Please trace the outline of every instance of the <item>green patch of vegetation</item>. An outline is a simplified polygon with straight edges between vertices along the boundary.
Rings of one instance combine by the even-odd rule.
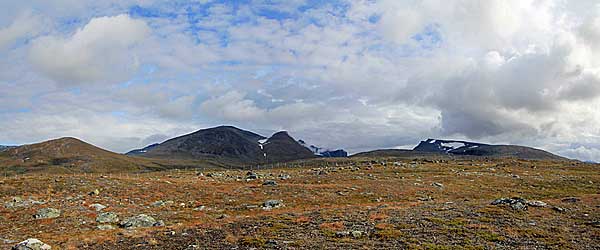
[[[505,240],[505,237],[500,235],[496,233],[484,231],[479,231],[478,233],[477,231],[477,236],[480,237],[489,242],[500,242]]]

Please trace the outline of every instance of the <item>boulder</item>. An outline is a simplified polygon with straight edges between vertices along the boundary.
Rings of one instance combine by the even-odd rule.
[[[31,238],[19,243],[13,247],[12,246],[12,250],[48,250],[52,247],[39,240],[34,238]]]
[[[97,215],[96,220],[96,222],[101,223],[115,223],[119,222],[119,219],[117,214],[110,212],[104,212],[106,213],[101,213]]]
[[[36,214],[34,216],[35,219],[47,219],[56,218],[60,216],[61,212],[60,210],[53,208],[44,208],[39,210],[38,210]]]
[[[155,220],[153,217],[144,214],[140,214],[133,217],[128,218],[122,222],[120,224],[121,227],[126,228],[151,227],[156,226],[163,226],[165,222]]]

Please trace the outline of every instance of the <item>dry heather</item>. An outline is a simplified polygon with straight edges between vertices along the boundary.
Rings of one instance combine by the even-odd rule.
[[[578,163],[502,160],[413,160],[364,158],[345,163],[314,161],[310,167],[260,170],[253,175],[241,170],[185,171],[174,171],[139,174],[87,175],[26,175],[1,179],[0,198],[4,203],[0,210],[0,248],[7,249],[26,238],[36,238],[58,249],[348,249],[600,249],[600,169],[598,165]],[[114,229],[98,229],[97,215],[104,212],[113,212],[122,220],[142,213],[163,221],[165,225],[137,228],[122,228],[113,222]],[[55,208],[61,210],[60,217],[48,219],[33,219],[40,208]],[[506,204],[490,205],[495,200],[504,197],[519,197],[529,201],[509,200]],[[100,213],[89,205],[98,203],[106,206]],[[276,200],[273,208],[263,205],[266,200]],[[276,183],[264,183],[273,179]]]

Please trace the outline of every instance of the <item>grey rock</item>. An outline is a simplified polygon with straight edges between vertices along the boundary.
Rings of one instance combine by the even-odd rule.
[[[443,188],[444,186],[444,185],[440,183],[435,182],[431,184],[433,185],[431,186],[440,187],[438,188]]]
[[[547,203],[540,201],[535,200],[533,201],[527,201],[526,204],[533,207],[546,207],[547,205]]]
[[[166,201],[158,200],[160,201],[156,201],[151,204],[151,206],[155,207],[159,207],[167,205],[171,205],[175,202],[171,201]]]
[[[48,250],[52,248],[48,245],[39,240],[34,238],[31,238],[19,243],[11,248],[13,249],[11,250]]]
[[[361,238],[363,236],[363,232],[362,231],[358,231],[356,230],[351,232],[352,237],[357,238]]]
[[[120,224],[121,227],[126,228],[151,227],[154,226],[161,226],[165,223],[161,221],[157,221],[152,217],[144,214],[140,214],[133,217],[128,218],[122,222]]]
[[[580,201],[580,199],[575,197],[567,197],[569,198],[565,198],[561,200],[562,202],[571,203],[575,203]]]
[[[35,219],[47,219],[56,218],[60,216],[61,212],[60,210],[53,208],[44,208],[39,210],[38,210],[36,214],[34,216]]]
[[[96,204],[92,204],[88,207],[93,208],[97,211],[100,211],[106,208],[107,207],[101,204],[95,203]]]
[[[258,175],[255,173],[250,171],[248,172],[247,172],[246,176],[246,180],[253,180],[258,179]]]
[[[267,180],[261,185],[266,186],[276,186],[278,185],[276,181],[272,180]]]
[[[336,237],[342,238],[343,237],[347,237],[351,234],[350,233],[349,231],[338,231],[340,232],[336,232]]]
[[[115,229],[115,226],[108,224],[100,224],[102,225],[98,225],[97,228],[97,229],[102,230],[111,230]]]
[[[281,200],[268,200],[263,203],[263,209],[268,210],[281,207],[283,205]]]
[[[291,178],[291,176],[286,174],[280,174],[279,177],[280,180],[286,180]]]
[[[101,213],[97,215],[96,220],[96,222],[101,223],[118,223],[119,221],[118,215],[114,213],[110,212],[104,212],[106,213]]]
[[[29,207],[29,206],[45,204],[46,203],[42,201],[38,201],[30,198],[28,199],[24,199],[20,197],[16,196],[11,199],[11,201],[7,202],[4,204],[5,208],[12,208]]]
[[[527,210],[527,201],[524,199],[517,197],[513,197],[515,198],[502,198],[494,200],[491,204],[492,205],[501,205],[506,204],[504,205],[509,205],[512,209],[521,211],[523,210]]]

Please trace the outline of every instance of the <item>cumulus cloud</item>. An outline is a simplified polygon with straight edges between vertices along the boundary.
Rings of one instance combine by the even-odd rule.
[[[63,131],[84,137],[115,150],[137,147],[181,133],[213,125],[230,124],[259,131],[291,130],[294,135],[327,147],[344,147],[353,152],[378,148],[406,147],[428,137],[450,137],[496,143],[516,143],[539,147],[585,159],[596,158],[594,141],[600,136],[600,48],[599,9],[596,1],[528,0],[450,1],[433,0],[325,1],[253,1],[246,3],[211,1],[168,2],[160,1],[76,1],[76,6],[67,10],[61,9],[69,1],[36,1],[24,4],[12,3],[5,7],[16,13],[25,13],[36,6],[51,25],[28,31],[26,20],[15,17],[0,17],[1,29],[0,43],[13,48],[0,59],[0,102],[11,108],[3,114],[20,120],[3,119],[0,126],[22,132],[0,132],[0,140],[22,141],[41,140]],[[107,118],[102,130],[86,124]],[[76,20],[65,25],[64,20]]]
[[[110,82],[127,80],[136,70],[140,66],[137,56],[133,51],[133,47],[144,40],[151,31],[143,20],[133,19],[127,15],[119,15],[117,16],[93,18],[83,27],[75,32],[72,36],[64,37],[56,35],[40,37],[34,40],[29,55],[30,61],[45,74],[60,84],[73,85],[92,83],[103,81]]]
[[[0,27],[0,51],[7,48],[11,46],[19,39],[35,35],[43,29],[44,23],[42,22],[42,18],[28,11],[17,16],[13,22],[9,25],[5,27]]]

